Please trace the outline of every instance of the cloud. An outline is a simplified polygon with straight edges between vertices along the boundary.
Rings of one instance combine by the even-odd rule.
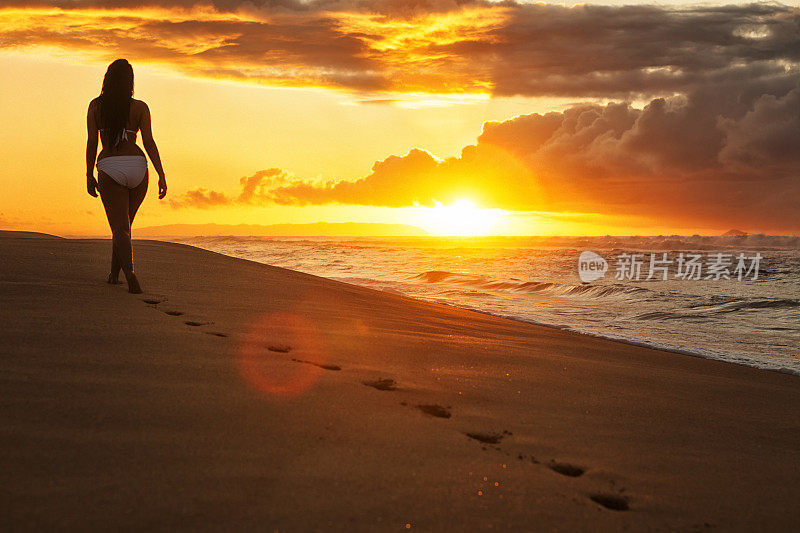
[[[416,147],[403,156],[392,155],[374,164],[369,174],[355,181],[296,179],[275,168],[241,180],[242,191],[237,202],[259,205],[320,205],[333,203],[395,207],[446,204],[465,197],[485,206],[521,211],[580,212],[643,216],[671,222],[689,220],[726,224],[756,220],[765,227],[800,229],[800,156],[795,144],[800,136],[800,81],[788,88],[781,80],[768,87],[757,81],[743,81],[723,96],[705,89],[669,98],[656,98],[640,109],[622,101],[605,104],[577,104],[561,112],[523,115],[501,122],[486,122],[475,144],[464,147],[460,155],[441,160]]]
[[[288,180],[288,173],[278,168],[271,168],[257,172],[251,176],[241,177],[240,182],[241,191],[238,196],[232,197],[224,193],[211,190],[202,187],[185,192],[176,199],[170,199],[170,206],[175,209],[186,207],[209,209],[214,207],[238,204],[239,205],[256,205],[270,202],[271,198],[267,191],[272,188],[285,184]]]
[[[197,188],[199,189],[190,190],[184,193],[177,199],[170,199],[170,204],[172,208],[191,207],[205,209],[220,206],[229,205],[233,203],[233,199],[222,193],[204,188]]]
[[[269,200],[268,190],[287,183],[289,179],[287,174],[284,170],[277,168],[270,168],[270,169],[258,171],[253,176],[244,177],[240,179],[241,192],[236,201],[242,204],[255,204],[262,203]]]
[[[707,86],[722,87],[736,79],[771,81],[797,76],[800,59],[800,9],[779,4],[677,7],[580,5],[570,8],[557,5],[453,0],[368,2],[353,0],[216,1],[203,8],[190,1],[150,2],[122,1],[107,10],[107,3],[80,0],[69,2],[0,2],[0,48],[58,46],[108,61],[122,55],[132,60],[166,64],[189,75],[233,79],[283,86],[320,86],[361,93],[487,93],[497,96],[559,96],[620,98],[668,96]]]
[[[784,75],[787,63],[796,67],[800,55],[797,8],[762,3],[735,6],[701,6],[686,8],[648,5],[619,7],[588,5],[567,9],[552,5],[531,5],[512,10],[512,17],[497,31],[498,41],[489,47],[479,43],[457,43],[452,46],[480,53],[475,62],[498,57],[492,64],[493,95],[562,95],[618,97],[634,94],[661,94],[686,91],[703,85],[720,84],[731,78],[769,78]]]
[[[796,88],[782,97],[770,94],[760,96],[750,111],[739,121],[725,119],[720,121],[720,126],[728,141],[720,154],[721,160],[730,164],[740,164],[755,168],[771,167],[777,160],[800,170],[800,110],[800,90]]]

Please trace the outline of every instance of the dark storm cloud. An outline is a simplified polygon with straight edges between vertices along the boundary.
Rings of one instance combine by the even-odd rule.
[[[657,6],[587,6],[571,9],[548,5],[525,6],[515,10],[509,22],[498,30],[499,42],[490,46],[479,43],[456,44],[455,47],[474,47],[474,52],[498,57],[490,75],[497,95],[536,94],[613,96],[640,93],[648,94],[684,91],[688,88],[710,83],[719,84],[732,77],[749,79],[780,76],[784,71],[787,63],[796,63],[800,57],[800,10],[774,4],[751,4],[738,6],[679,8]]]

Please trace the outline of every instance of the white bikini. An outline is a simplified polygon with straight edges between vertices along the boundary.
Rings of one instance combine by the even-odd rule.
[[[97,170],[103,172],[113,179],[119,184],[127,188],[132,189],[139,185],[147,174],[148,167],[146,158],[141,155],[121,155],[119,156],[110,156],[99,159],[96,163]],[[121,140],[128,140],[127,132],[131,132],[135,135],[137,130],[131,130],[123,129]]]

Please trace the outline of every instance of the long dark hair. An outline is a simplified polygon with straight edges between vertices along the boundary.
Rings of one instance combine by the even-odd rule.
[[[99,98],[99,124],[102,129],[106,140],[112,140],[114,148],[121,142],[123,133],[127,124],[130,112],[130,107],[134,89],[134,79],[133,68],[126,59],[117,59],[109,65],[104,77],[102,88]]]

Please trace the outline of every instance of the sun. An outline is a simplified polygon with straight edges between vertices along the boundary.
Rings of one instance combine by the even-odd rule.
[[[419,207],[418,224],[431,234],[437,236],[484,236],[492,234],[492,230],[503,216],[503,211],[499,209],[480,208],[473,202],[467,199],[458,199],[449,205],[437,204],[435,207]]]

